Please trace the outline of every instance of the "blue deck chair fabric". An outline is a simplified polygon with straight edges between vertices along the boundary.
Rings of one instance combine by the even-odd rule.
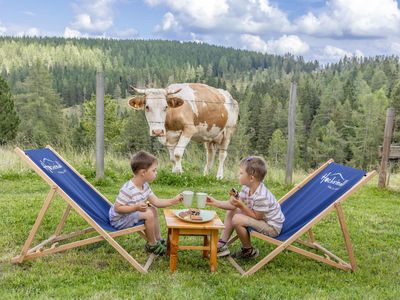
[[[285,221],[280,235],[274,239],[283,241],[289,238],[339,198],[356,184],[367,172],[360,170],[334,163],[331,163],[299,190],[282,203],[281,208],[285,217]]]
[[[78,205],[100,226],[105,230],[110,231],[118,231],[110,225],[108,214],[111,205],[96,191],[81,178],[52,151],[46,147],[42,149],[28,150],[24,151],[36,165],[47,175]],[[142,220],[136,225],[145,224]]]

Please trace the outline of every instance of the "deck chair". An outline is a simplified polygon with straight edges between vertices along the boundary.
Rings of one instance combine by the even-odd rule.
[[[360,170],[334,163],[333,160],[329,160],[319,168],[312,173],[278,201],[286,218],[281,232],[279,236],[272,238],[255,231],[251,228],[247,228],[251,236],[260,239],[277,247],[246,272],[232,257],[228,258],[231,263],[243,276],[253,274],[279,254],[286,249],[343,270],[356,270],[356,263],[349,234],[346,225],[341,203],[376,175],[376,170],[369,173]],[[343,235],[350,263],[346,262],[319,244],[315,239],[311,228],[333,210],[336,210]],[[302,245],[322,252],[324,256],[305,250],[294,245],[295,242]],[[229,245],[239,238],[236,236],[228,241]],[[299,238],[304,235],[307,235],[307,240]]]
[[[143,267],[113,238],[132,233],[137,233],[146,239],[144,232],[145,228],[144,221],[133,227],[121,230],[117,230],[111,226],[108,216],[109,210],[112,204],[56,152],[49,145],[42,149],[23,151],[17,147],[15,150],[19,157],[24,161],[45,181],[50,185],[50,190],[39,213],[31,231],[22,249],[21,254],[12,259],[12,263],[22,263],[23,261],[32,259],[105,240],[114,248],[136,269],[142,273],[146,273],[156,255],[151,254]],[[48,238],[34,247],[29,249],[50,204],[56,194],[60,195],[67,204],[67,206],[54,233]],[[79,230],[69,233],[61,234],[66,220],[72,209],[86,221],[91,227]],[[77,237],[95,231],[99,234],[96,236],[87,238],[65,244],[59,245],[60,242],[68,239]],[[46,244],[51,246],[45,248]]]

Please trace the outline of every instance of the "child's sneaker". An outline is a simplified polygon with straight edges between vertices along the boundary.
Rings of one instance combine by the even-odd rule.
[[[257,248],[253,247],[249,248],[242,248],[239,250],[231,254],[233,255],[230,255],[234,258],[241,259],[251,259],[256,257],[259,255],[259,251]]]
[[[148,243],[145,244],[145,250],[146,252],[155,254],[159,256],[161,256],[165,254],[166,252],[166,247],[162,242],[158,241],[157,242],[155,245],[151,245]]]
[[[224,257],[229,255],[230,254],[230,250],[228,248],[227,243],[221,240],[219,240],[218,243],[217,253],[217,257]]]

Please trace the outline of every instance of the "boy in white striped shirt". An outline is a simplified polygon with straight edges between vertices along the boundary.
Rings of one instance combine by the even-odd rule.
[[[179,203],[183,199],[180,194],[171,199],[159,199],[151,190],[149,183],[153,182],[157,175],[157,171],[158,163],[156,157],[144,151],[140,151],[131,158],[131,167],[134,174],[133,178],[131,179],[122,186],[116,200],[115,204],[111,207],[109,212],[110,224],[117,229],[122,229],[131,227],[136,225],[140,220],[144,220],[145,230],[146,237],[148,241],[145,246],[145,251],[159,255],[165,254],[166,250],[165,240],[161,239],[159,218],[157,212],[157,207],[165,207]]]
[[[224,221],[225,228],[222,233],[221,238],[218,242],[218,257],[230,255],[230,252],[226,244],[234,229],[238,235],[242,244],[242,248],[231,255],[236,258],[245,258],[245,259],[257,257],[259,253],[258,249],[252,246],[248,229],[250,227],[263,234],[273,237],[279,236],[285,219],[279,204],[274,196],[266,187],[263,183],[267,170],[265,161],[261,157],[251,156],[244,159],[240,162],[239,179],[242,188],[238,196],[231,196],[229,201],[219,201],[211,197],[207,197],[207,204],[227,210]]]

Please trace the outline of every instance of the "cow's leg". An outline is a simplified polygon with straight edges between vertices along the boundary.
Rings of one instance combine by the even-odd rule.
[[[174,173],[182,173],[183,169],[182,171],[181,161],[186,147],[190,141],[193,134],[189,131],[183,131],[181,137],[180,135],[179,141],[175,147],[174,151],[175,163],[173,170]]]
[[[175,146],[168,146],[170,145],[167,146],[169,153],[170,161],[174,163],[175,163],[175,159],[174,152]]]
[[[215,145],[213,142],[206,142],[204,143],[206,150],[206,156],[207,162],[204,169],[204,175],[208,175],[210,171],[212,168],[214,162],[216,150]]]
[[[179,141],[181,134],[181,132],[179,131],[175,131],[167,130],[165,138],[165,144],[169,152],[170,161],[174,164],[173,171],[172,169],[173,173],[175,169],[175,164],[176,164],[174,152],[176,146]]]
[[[221,179],[223,178],[224,166],[224,162],[227,156],[227,149],[231,139],[232,133],[233,135],[233,130],[229,128],[227,128],[223,138],[221,142],[218,146],[219,150],[219,159],[217,175],[217,179]]]
[[[227,153],[226,148],[224,148],[221,144],[219,147],[219,159],[217,175],[217,179],[223,179],[223,172],[224,162],[227,156]]]

